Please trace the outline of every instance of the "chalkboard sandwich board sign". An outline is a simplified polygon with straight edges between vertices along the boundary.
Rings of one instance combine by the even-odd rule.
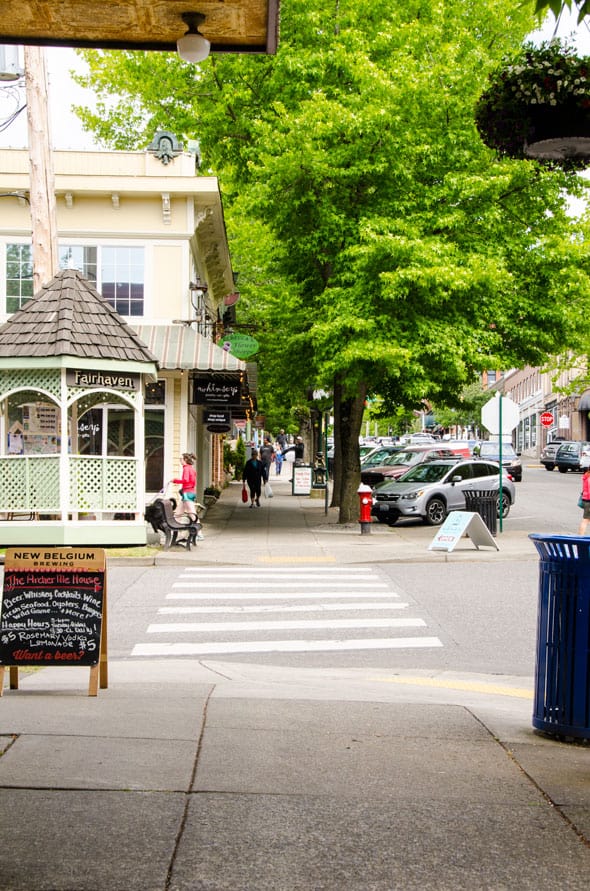
[[[10,687],[18,688],[18,666],[78,665],[91,667],[89,695],[96,695],[99,676],[101,687],[106,687],[106,560],[104,549],[25,547],[6,549],[4,578],[0,616],[0,696],[3,688],[4,666],[11,666]]]

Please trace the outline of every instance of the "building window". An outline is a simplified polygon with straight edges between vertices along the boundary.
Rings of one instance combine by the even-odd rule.
[[[144,251],[143,247],[103,246],[101,254],[101,294],[113,307],[120,314],[126,316],[143,316],[144,294]]]
[[[6,249],[6,312],[11,313],[18,311],[33,295],[33,274],[32,249],[30,244],[7,244]]]
[[[79,270],[121,316],[142,316],[144,311],[144,248],[140,246],[79,245],[60,244],[58,249],[59,265],[61,269],[74,268]],[[8,244],[6,248],[6,313],[14,313],[33,296],[33,273],[32,248],[30,244]]]
[[[74,268],[79,270],[96,289],[97,287],[97,246],[70,245],[59,245],[59,265],[60,269]]]

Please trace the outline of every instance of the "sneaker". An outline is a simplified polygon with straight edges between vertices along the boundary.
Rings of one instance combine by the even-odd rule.
[[[196,536],[196,540],[198,541],[202,541],[206,538],[205,537],[202,533],[200,533]]]
[[[256,506],[259,507],[261,506],[260,503],[259,499],[257,497],[256,502]]]

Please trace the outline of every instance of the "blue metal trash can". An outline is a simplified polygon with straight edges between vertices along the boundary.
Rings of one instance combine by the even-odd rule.
[[[590,738],[590,538],[570,536],[531,534],[530,538],[534,543],[540,556],[539,594],[534,701],[532,725],[537,729],[561,737]]]

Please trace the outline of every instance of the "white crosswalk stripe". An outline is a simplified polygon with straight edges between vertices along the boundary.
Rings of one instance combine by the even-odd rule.
[[[157,620],[150,623],[146,630],[151,642],[138,642],[130,655],[140,657],[170,657],[232,654],[328,652],[374,650],[418,649],[442,647],[440,638],[428,635],[406,635],[403,631],[425,629],[427,623],[419,616],[400,616],[400,611],[409,611],[409,605],[392,589],[391,582],[372,567],[319,567],[285,568],[257,567],[254,576],[240,567],[193,567],[183,570],[165,595],[166,604],[157,609]],[[370,633],[378,631],[381,636],[375,637]]]

